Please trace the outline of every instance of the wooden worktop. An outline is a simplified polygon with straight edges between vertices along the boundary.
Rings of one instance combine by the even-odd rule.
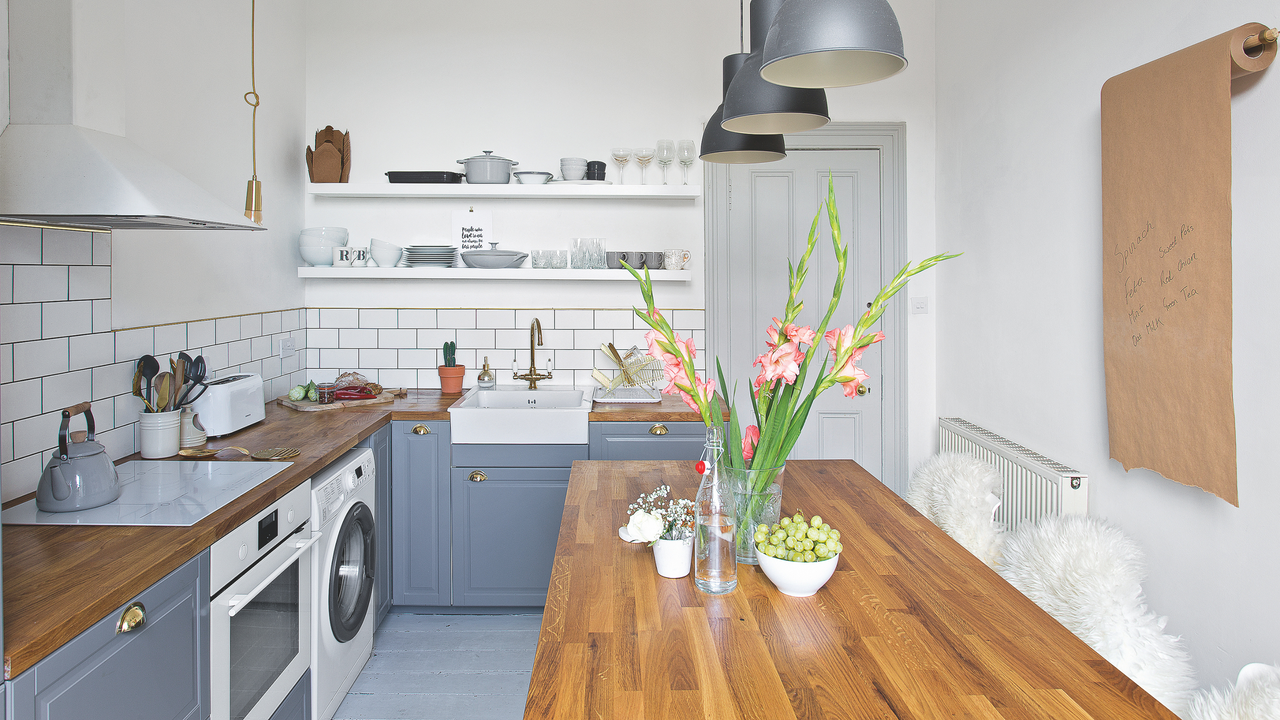
[[[680,497],[693,497],[699,478],[685,462],[577,462],[572,472],[524,717],[528,720],[595,718],[762,718],[893,718],[929,720],[947,717],[1078,719],[1168,718],[1176,716],[852,461],[791,461],[787,466],[783,508],[817,513],[842,532],[844,549],[833,578],[812,598],[793,598],[780,594],[756,566],[739,566],[737,590],[719,597],[697,592],[690,577],[672,580],[658,577],[649,547],[621,542],[616,529],[625,524],[627,503],[666,481]]]
[[[238,446],[253,450],[275,447],[298,447],[302,454],[290,460],[292,465],[192,527],[59,526],[3,525],[4,619],[4,668],[6,680],[16,676],[160,579],[342,455],[391,420],[449,420],[447,409],[461,396],[441,394],[438,390],[410,390],[407,396],[391,403],[320,412],[299,412],[267,402],[265,420],[229,436],[209,441],[208,448]],[[667,420],[698,420],[677,398],[683,417],[673,407]],[[215,460],[254,462],[234,452],[226,452]],[[629,420],[633,417],[597,417],[594,411],[591,420]],[[136,454],[120,461],[140,459]]]

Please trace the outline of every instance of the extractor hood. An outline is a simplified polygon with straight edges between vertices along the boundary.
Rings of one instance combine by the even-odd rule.
[[[119,49],[123,38],[102,33],[103,28],[121,21],[101,15],[104,4],[75,0],[9,0],[10,80],[10,123],[0,136],[0,221],[111,229],[180,229],[263,230],[123,135],[124,101],[109,86],[125,68]]]

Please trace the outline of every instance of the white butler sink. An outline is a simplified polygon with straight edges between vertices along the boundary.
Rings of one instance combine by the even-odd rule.
[[[471,389],[449,409],[451,424],[451,441],[458,444],[588,444],[588,414],[592,406],[592,396],[584,391],[562,386],[546,386],[535,390],[513,385],[490,390]]]

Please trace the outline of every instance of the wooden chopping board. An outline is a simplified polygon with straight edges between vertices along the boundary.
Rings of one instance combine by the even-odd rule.
[[[393,390],[385,390],[376,398],[352,400],[336,400],[332,403],[326,404],[321,404],[307,400],[297,401],[291,400],[286,396],[277,397],[278,404],[296,410],[306,412],[315,412],[391,402],[397,397],[406,394],[402,388]]]

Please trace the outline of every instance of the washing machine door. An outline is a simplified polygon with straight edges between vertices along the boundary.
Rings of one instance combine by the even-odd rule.
[[[349,509],[339,528],[329,573],[328,611],[331,629],[338,642],[347,642],[356,636],[365,621],[373,592],[376,554],[374,516],[369,507],[361,501]]]

